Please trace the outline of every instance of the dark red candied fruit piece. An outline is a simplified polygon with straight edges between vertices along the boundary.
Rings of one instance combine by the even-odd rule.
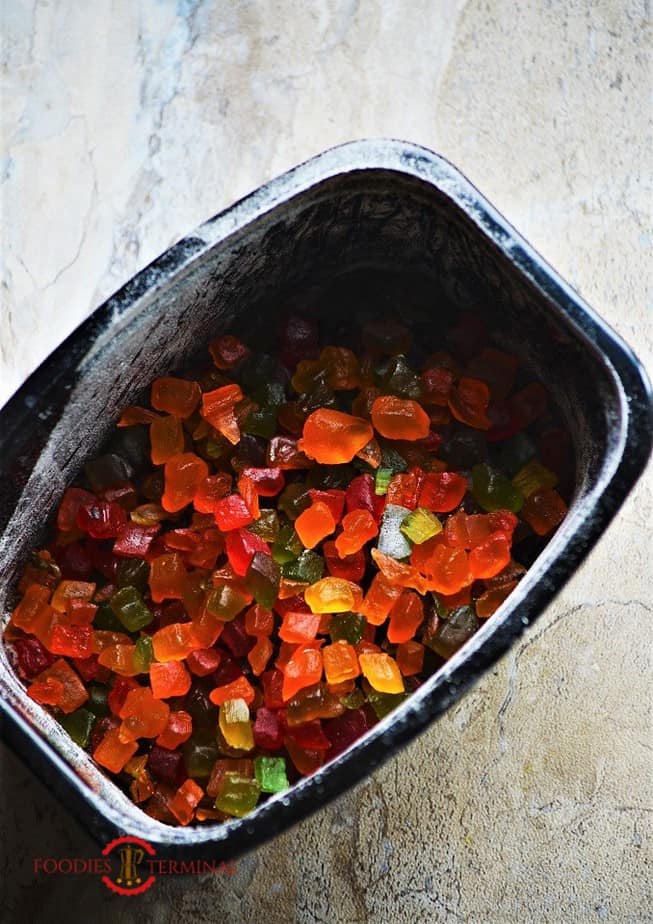
[[[279,750],[283,744],[284,732],[282,723],[277,712],[271,710],[262,705],[257,711],[253,729],[253,733],[256,746],[264,750],[273,751]]]
[[[207,676],[215,672],[219,667],[222,660],[223,656],[219,650],[215,648],[204,648],[195,650],[188,655],[186,659],[186,664],[191,673],[200,677]]]
[[[148,755],[147,768],[154,776],[176,787],[181,786],[188,776],[185,765],[183,753],[179,751],[171,751],[154,744]]]
[[[361,549],[355,553],[341,558],[338,553],[336,548],[335,541],[328,541],[323,544],[322,550],[325,560],[326,566],[330,576],[336,577],[355,582],[359,581],[363,578],[366,568],[365,552]]]
[[[274,669],[263,672],[260,679],[263,687],[263,694],[265,706],[269,709],[280,709],[284,707],[284,701],[282,695],[282,690],[284,677],[281,671],[275,668]]]
[[[246,634],[244,620],[238,618],[226,624],[221,634],[220,639],[221,644],[227,647],[235,658],[244,658],[253,646],[255,640]]]
[[[74,542],[63,546],[58,546],[54,547],[53,552],[54,557],[61,571],[62,578],[68,580],[87,580],[93,572],[94,568],[93,562],[87,550],[78,542]]]
[[[145,558],[154,539],[160,529],[158,525],[147,527],[143,527],[133,523],[126,523],[119,532],[112,549],[114,555],[118,555],[122,557]]]
[[[332,743],[323,730],[321,721],[318,719],[285,729],[284,740],[289,741],[302,748],[309,750],[326,751],[330,749]]]
[[[347,513],[360,509],[367,509],[378,524],[380,521],[385,504],[385,497],[376,495],[375,490],[375,479],[369,474],[365,473],[354,478],[347,489],[345,500],[346,509]]]
[[[241,528],[227,532],[225,538],[225,547],[228,559],[235,573],[240,576],[245,576],[256,552],[261,552],[270,556],[270,547],[265,541],[255,534]]]
[[[31,680],[54,663],[55,657],[48,652],[38,639],[32,637],[15,639],[12,644],[16,659],[17,670],[22,679]]]
[[[326,758],[332,759],[341,753],[368,730],[372,724],[363,709],[356,709],[345,712],[340,716],[324,722],[324,732],[330,743],[330,748]]]
[[[223,686],[230,683],[243,675],[243,670],[236,660],[225,653],[223,653],[221,662],[213,674],[212,679],[216,686]]]

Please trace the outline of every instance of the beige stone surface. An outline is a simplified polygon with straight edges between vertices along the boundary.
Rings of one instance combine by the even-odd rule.
[[[651,75],[650,11],[646,0],[281,0],[178,0],[10,0],[3,6],[2,187],[4,284],[0,333],[0,398],[7,397],[33,367],[103,298],[193,226],[270,177],[330,145],[357,137],[388,135],[424,143],[450,158],[650,364],[651,155],[650,105]],[[434,727],[361,785],[296,828],[241,860],[235,878],[169,879],[140,899],[112,898],[94,879],[33,877],[33,856],[94,855],[96,848],[7,750],[2,751],[3,920],[179,921],[286,922],[642,922],[651,920],[651,819],[653,811],[651,693],[651,481],[642,481],[585,565],[510,655]]]

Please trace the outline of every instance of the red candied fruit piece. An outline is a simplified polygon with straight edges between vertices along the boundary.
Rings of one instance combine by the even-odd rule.
[[[454,472],[443,472],[441,473],[427,473],[424,478],[418,501],[419,506],[437,513],[448,512],[452,510],[460,504],[467,490],[467,480],[462,476]]]
[[[116,538],[127,522],[127,514],[119,504],[95,499],[87,503],[80,505],[77,515],[77,527],[95,539]]]
[[[55,659],[38,639],[31,637],[27,638],[17,638],[13,641],[12,645],[16,658],[18,674],[24,679],[31,680],[36,676],[54,663]]]
[[[347,710],[343,715],[324,722],[324,732],[330,743],[330,747],[327,755],[328,759],[333,759],[341,753],[368,731],[372,724],[363,709]]]
[[[64,532],[73,531],[77,525],[77,519],[79,511],[82,506],[90,505],[94,503],[96,499],[94,495],[88,491],[78,488],[66,488],[60,504],[57,515],[57,528]]]
[[[281,468],[262,468],[248,467],[242,470],[242,476],[247,477],[255,486],[257,494],[262,497],[273,497],[279,494],[283,489],[285,485],[285,478]]]
[[[218,649],[212,648],[199,648],[189,653],[186,659],[187,666],[191,673],[200,677],[208,676],[216,671],[220,664],[222,659],[222,654]]]
[[[323,544],[322,549],[327,569],[331,576],[340,578],[354,582],[358,582],[363,578],[366,568],[366,563],[365,554],[362,549],[352,554],[342,557],[341,558],[334,541],[328,541]]]
[[[246,502],[240,494],[234,493],[224,498],[215,505],[213,511],[216,523],[221,530],[225,532],[247,526],[255,520]]]
[[[227,532],[225,540],[226,551],[230,564],[237,575],[244,577],[256,552],[261,552],[270,556],[270,549],[267,543],[257,535],[241,528]]]

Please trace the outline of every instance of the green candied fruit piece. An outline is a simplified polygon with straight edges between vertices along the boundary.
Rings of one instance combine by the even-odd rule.
[[[433,635],[428,638],[424,637],[424,643],[442,658],[450,658],[470,638],[475,634],[481,624],[472,606],[463,606],[452,611],[446,620],[441,622]]]
[[[118,590],[110,600],[110,608],[128,632],[135,632],[150,624],[154,617],[143,601],[140,593],[136,587],[129,585]]]
[[[537,459],[533,459],[520,469],[520,471],[512,478],[512,483],[522,494],[526,498],[537,491],[545,489],[555,488],[558,483],[557,475],[552,471],[544,466]]]
[[[343,640],[353,645],[361,641],[365,629],[366,621],[362,615],[355,613],[348,612],[340,614],[333,614],[329,623],[329,633],[333,642]]]
[[[293,521],[305,510],[311,505],[311,500],[308,488],[303,483],[292,483],[286,487],[279,497],[277,506],[280,511],[286,514],[289,519]]]
[[[414,544],[422,544],[442,531],[442,525],[437,516],[426,508],[418,508],[407,515],[401,524],[400,529]]]
[[[411,554],[412,546],[400,528],[406,517],[411,513],[410,509],[394,504],[386,504],[383,514],[377,543],[379,551],[398,560],[404,559]]]
[[[391,469],[393,473],[407,472],[408,464],[406,460],[395,448],[388,444],[381,442],[381,467]]]
[[[59,716],[58,720],[61,725],[68,733],[74,742],[84,749],[87,746],[96,717],[92,712],[84,708],[80,708],[69,714]]]
[[[275,381],[271,381],[260,384],[252,391],[251,396],[252,400],[262,407],[279,407],[285,403],[287,399],[285,386],[281,382]]]
[[[130,463],[121,456],[114,453],[107,453],[87,462],[84,467],[85,474],[94,490],[99,491],[130,480],[133,476],[134,470]]]
[[[277,430],[277,410],[273,407],[259,407],[248,415],[242,427],[242,431],[247,434],[260,437],[264,439],[271,439],[275,434]]]
[[[245,607],[248,601],[248,597],[237,589],[225,583],[220,587],[213,588],[207,594],[204,605],[206,609],[211,615],[215,616],[224,622],[232,621]]]
[[[321,556],[309,550],[305,550],[296,560],[286,563],[282,567],[282,572],[287,579],[313,584],[320,580],[324,572],[324,561]]]
[[[103,684],[91,684],[87,687],[88,697],[86,704],[86,708],[92,712],[95,716],[102,717],[109,715],[110,711],[108,703],[108,697],[109,691],[108,687]]]
[[[220,755],[215,732],[209,728],[199,728],[194,730],[192,736],[183,746],[184,759],[186,770],[189,776],[196,779],[208,778],[211,774],[215,761],[219,759]]]
[[[243,817],[250,813],[256,805],[260,796],[261,788],[258,779],[252,779],[233,773],[226,773],[223,786],[214,803],[216,809],[234,817]]]
[[[369,691],[367,694],[367,700],[372,707],[378,719],[382,719],[397,707],[407,698],[408,694],[405,692],[393,694],[379,692],[370,687]]]
[[[521,492],[502,474],[487,464],[483,463],[472,467],[472,493],[474,498],[483,509],[490,512],[502,509],[507,509],[515,513],[519,512],[524,502],[524,498]]]
[[[393,470],[390,468],[380,468],[376,470],[375,479],[375,494],[378,496],[382,496],[386,494],[393,475]]]
[[[245,577],[245,587],[254,596],[256,603],[268,610],[272,609],[278,595],[281,573],[279,564],[273,560],[271,556],[263,552],[255,552]]]
[[[389,359],[376,369],[377,382],[384,392],[404,398],[417,399],[421,396],[421,387],[419,378],[409,364],[405,356],[400,354]]]
[[[149,565],[146,561],[139,559],[125,558],[120,561],[117,571],[116,581],[119,588],[130,586],[136,587],[141,593],[147,590],[150,571]]]
[[[93,626],[95,629],[119,632],[123,632],[124,626],[113,611],[108,603],[100,604],[93,620]]]
[[[280,526],[278,538],[271,547],[272,556],[279,564],[283,565],[289,562],[294,561],[301,555],[304,547],[295,530],[291,523],[285,523]]]
[[[286,760],[282,757],[256,757],[254,761],[254,766],[255,776],[260,786],[261,791],[267,793],[276,793],[285,790],[289,785],[286,772]]]
[[[279,519],[277,512],[273,509],[261,509],[259,518],[246,529],[260,538],[269,543],[273,543],[277,541],[280,532]]]
[[[149,672],[151,664],[154,659],[153,652],[153,644],[150,636],[143,636],[135,642],[134,661],[134,665],[138,668],[140,673],[145,673]]]
[[[360,689],[356,688],[351,692],[343,695],[339,697],[340,703],[348,709],[359,709],[365,702],[365,696]]]
[[[306,481],[306,485],[309,489],[314,488],[325,490],[334,489],[346,490],[357,473],[356,468],[350,464],[324,465],[317,464],[310,469]]]
[[[206,456],[213,461],[218,461],[224,459],[232,453],[234,446],[227,440],[220,436],[216,437],[212,436],[206,440],[204,451]]]
[[[500,469],[506,472],[511,478],[529,462],[536,454],[536,447],[532,439],[524,432],[520,432],[499,445],[498,462]]]

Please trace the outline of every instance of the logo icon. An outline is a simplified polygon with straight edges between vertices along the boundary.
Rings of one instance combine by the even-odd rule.
[[[141,894],[151,887],[157,879],[154,875],[147,876],[141,867],[147,855],[154,857],[156,852],[151,845],[142,839],[132,836],[122,836],[108,843],[102,851],[102,855],[109,858],[111,865],[111,875],[102,875],[102,881],[106,887],[117,894],[129,896]]]

